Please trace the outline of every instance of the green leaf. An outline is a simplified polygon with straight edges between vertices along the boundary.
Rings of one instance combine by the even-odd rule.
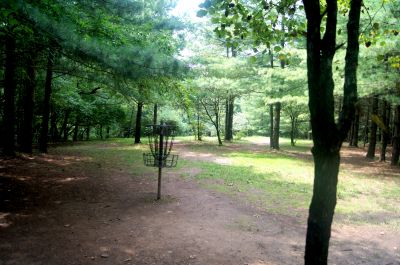
[[[275,46],[274,49],[275,52],[278,52],[282,50],[281,46]]]

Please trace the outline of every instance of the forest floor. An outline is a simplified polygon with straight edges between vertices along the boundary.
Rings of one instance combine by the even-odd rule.
[[[238,181],[234,183],[224,180],[198,177],[206,171],[203,163],[221,165],[231,169],[236,162],[234,154],[243,150],[255,155],[272,152],[262,144],[255,142],[228,145],[219,149],[205,145],[178,142],[175,147],[182,159],[177,169],[164,169],[162,200],[155,201],[157,183],[156,170],[142,166],[142,153],[148,149],[146,145],[131,145],[126,141],[115,140],[49,148],[49,154],[24,155],[11,159],[0,158],[0,265],[11,264],[169,264],[261,265],[302,264],[303,260],[306,229],[306,209],[289,212],[273,210],[282,206],[278,204],[265,206],[247,198]],[[346,218],[346,208],[338,209],[339,213],[333,224],[329,260],[329,264],[349,264],[400,265],[400,216],[397,211],[374,217],[364,215],[367,222],[359,222]],[[365,160],[363,150],[344,148],[342,155],[342,172],[359,172],[386,179],[393,185],[400,189],[400,169],[391,167],[386,163]],[[311,163],[311,155],[300,147],[274,153]],[[400,200],[387,202],[399,208]],[[258,169],[256,164],[251,169]],[[384,223],[381,219],[390,220]],[[373,186],[380,184],[373,182]]]

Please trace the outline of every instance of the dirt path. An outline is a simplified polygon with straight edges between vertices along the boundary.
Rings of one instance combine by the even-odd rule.
[[[123,168],[107,168],[104,161],[94,161],[88,157],[53,152],[48,155],[0,161],[0,264],[168,264],[247,264],[252,265],[275,264],[301,264],[304,249],[305,221],[258,211],[250,205],[201,188],[193,178],[182,179],[176,170],[168,170],[163,185],[164,199],[160,202],[154,202],[156,184],[155,177],[130,172]],[[366,231],[353,227],[334,227],[331,251],[331,264],[387,264],[398,265],[400,255],[393,242],[398,242],[399,234],[391,234],[371,227]],[[196,169],[182,169],[195,174]],[[194,155],[184,152],[184,156]]]

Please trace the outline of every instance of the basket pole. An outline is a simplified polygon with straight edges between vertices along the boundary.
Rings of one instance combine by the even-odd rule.
[[[161,125],[160,132],[159,150],[158,157],[158,187],[157,196],[157,200],[160,200],[161,196],[161,179],[162,175],[163,157],[163,148],[164,134],[163,136],[164,131],[162,126]]]

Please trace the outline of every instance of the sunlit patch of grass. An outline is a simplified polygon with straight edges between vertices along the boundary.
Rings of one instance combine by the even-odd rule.
[[[223,165],[211,162],[190,162],[192,166],[201,167],[201,173],[196,177],[201,181],[206,179],[208,188],[237,197],[244,198],[270,212],[295,216],[305,216],[312,196],[313,176],[313,161],[278,152],[252,152],[246,149],[242,151],[237,148],[232,151],[227,148],[223,149],[206,144],[202,147],[196,146],[197,151],[206,150],[211,153],[229,158],[231,165]],[[382,223],[399,226],[400,220],[400,183],[392,179],[378,176],[374,177],[366,176],[346,170],[342,170],[339,176],[338,193],[338,201],[336,209],[336,214],[338,222],[365,223]],[[223,180],[210,184],[209,180]]]
[[[113,140],[101,141],[92,141],[77,145],[65,147],[61,147],[64,153],[73,153],[92,158],[92,160],[98,161],[104,167],[110,169],[124,169],[133,174],[143,174],[151,172],[151,168],[146,167],[143,162],[143,153],[148,152],[148,146],[145,144],[133,144],[133,139],[111,139]]]
[[[238,196],[244,197],[256,203],[271,212],[287,214],[295,209],[302,210],[307,206],[311,195],[311,184],[292,180],[288,178],[286,180],[280,179],[279,173],[273,171],[261,173],[254,170],[254,167],[244,166],[221,165],[207,162],[196,162],[196,166],[201,168],[202,172],[196,178],[202,180],[216,179],[223,180],[221,184],[207,182],[208,186],[215,190],[230,194],[234,194]]]

